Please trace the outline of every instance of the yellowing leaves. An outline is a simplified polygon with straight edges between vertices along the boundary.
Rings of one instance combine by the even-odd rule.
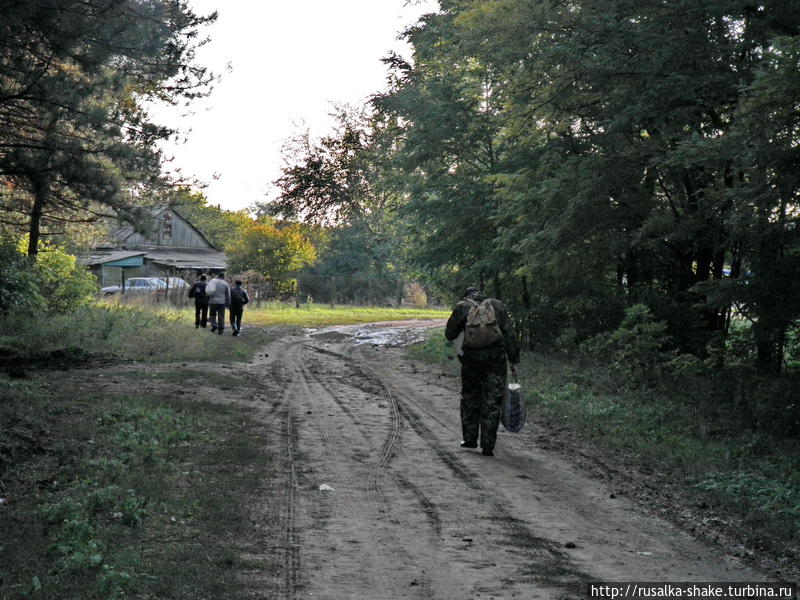
[[[243,225],[240,236],[231,243],[226,249],[229,259],[229,268],[235,272],[255,271],[272,280],[279,281],[289,277],[304,267],[314,263],[318,255],[303,225],[298,223],[286,223],[267,218],[262,218]]]

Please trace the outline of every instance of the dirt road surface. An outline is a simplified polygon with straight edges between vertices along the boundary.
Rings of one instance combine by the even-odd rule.
[[[245,370],[261,384],[259,419],[263,420],[265,441],[281,467],[265,474],[264,498],[253,511],[254,534],[247,562],[259,566],[245,574],[253,598],[400,599],[581,598],[589,581],[756,581],[768,579],[732,558],[702,544],[665,521],[652,516],[552,452],[536,447],[536,421],[517,434],[500,431],[495,458],[482,457],[478,451],[459,448],[458,378],[443,375],[440,369],[413,362],[401,347],[416,338],[431,321],[328,328],[291,333],[268,346]]]

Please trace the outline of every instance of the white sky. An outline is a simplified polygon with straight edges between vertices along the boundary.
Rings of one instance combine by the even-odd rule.
[[[209,185],[203,190],[210,203],[229,210],[242,209],[275,194],[270,183],[280,176],[280,148],[287,138],[308,128],[313,138],[331,131],[331,103],[359,104],[370,95],[385,88],[386,69],[380,59],[392,50],[410,59],[407,45],[395,38],[423,14],[436,11],[438,4],[435,0],[411,2],[407,0],[189,0],[196,14],[219,13],[217,22],[205,31],[212,40],[198,51],[197,62],[224,76],[209,98],[194,101],[189,108],[192,114],[180,115],[184,109],[155,110],[159,123],[179,127],[186,142],[164,146],[166,154],[174,157],[172,167]],[[233,71],[223,74],[228,63]]]

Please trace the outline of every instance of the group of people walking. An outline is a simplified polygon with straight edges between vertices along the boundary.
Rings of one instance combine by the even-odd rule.
[[[223,334],[225,327],[225,311],[229,308],[230,316],[230,323],[233,337],[240,335],[244,305],[249,304],[249,297],[240,280],[236,280],[232,288],[225,279],[224,273],[219,273],[208,282],[206,275],[201,275],[197,281],[193,284],[188,293],[189,298],[193,298],[195,303],[195,328],[206,328],[210,322],[212,333]]]

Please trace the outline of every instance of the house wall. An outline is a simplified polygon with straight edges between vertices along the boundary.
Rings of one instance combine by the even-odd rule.
[[[143,269],[142,276],[154,277],[171,276],[176,275],[171,270],[164,266],[152,262],[146,259]]]
[[[125,279],[144,276],[143,267],[122,267],[102,265],[96,265],[89,268],[90,272],[96,277],[100,288],[104,287],[117,285],[121,285],[123,281],[123,274]]]
[[[186,278],[193,278],[199,276],[200,272],[191,269],[183,270],[175,268],[171,268],[166,266],[146,259],[143,267],[142,267],[138,276],[155,277],[172,277],[176,276]]]

